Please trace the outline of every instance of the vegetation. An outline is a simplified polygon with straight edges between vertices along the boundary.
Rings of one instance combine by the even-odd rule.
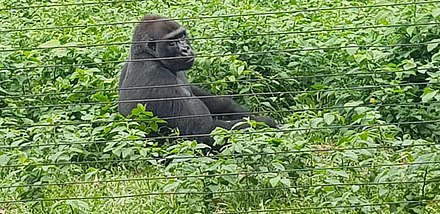
[[[440,170],[439,136],[440,27],[440,8],[437,1],[415,3],[395,0],[331,1],[310,0],[306,1],[227,0],[223,1],[119,1],[115,3],[79,4],[75,1],[0,0],[0,208],[9,213],[229,213],[259,211],[283,213],[439,213]],[[231,144],[218,156],[202,156],[201,151],[205,146],[192,141],[176,140],[162,145],[143,136],[155,131],[162,120],[140,105],[128,119],[118,115],[116,107],[118,74],[128,53],[133,24],[149,12],[177,18],[191,32],[193,46],[198,55],[196,65],[189,73],[191,80],[214,93],[239,95],[235,99],[255,112],[266,112],[284,125],[279,132],[249,121],[253,127],[243,131],[216,130],[212,133],[218,143]],[[36,6],[75,3],[69,6],[34,7]],[[174,158],[166,165],[163,157]]]

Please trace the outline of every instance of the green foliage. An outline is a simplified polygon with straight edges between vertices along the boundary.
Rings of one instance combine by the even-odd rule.
[[[137,1],[51,7],[16,8],[37,5],[78,3],[73,1],[0,0],[0,209],[10,213],[127,213],[214,213],[293,208],[292,212],[331,213],[335,210],[316,209],[308,210],[303,207],[339,207],[335,211],[347,213],[434,213],[439,211],[437,203],[419,203],[411,201],[438,200],[440,149],[436,144],[440,136],[439,120],[440,40],[440,9],[437,3],[404,4],[408,1],[345,1],[235,1]],[[198,55],[195,66],[188,74],[192,82],[202,83],[204,88],[216,94],[243,94],[235,99],[252,111],[267,112],[283,125],[280,131],[273,130],[253,121],[248,121],[252,126],[244,131],[217,129],[211,133],[217,144],[226,145],[221,154],[204,156],[207,146],[194,141],[180,140],[157,141],[145,137],[157,132],[165,122],[148,111],[148,106],[139,105],[127,119],[119,115],[116,107],[118,74],[127,56],[134,22],[147,13],[156,13],[175,18],[202,16],[206,17],[179,21],[191,32],[193,46]],[[80,200],[49,200],[59,198],[84,198]],[[380,6],[394,3],[404,3],[399,6]],[[243,16],[226,16],[231,14],[255,14]],[[25,203],[15,203],[14,200],[30,200]],[[323,8],[317,11],[304,9]]]

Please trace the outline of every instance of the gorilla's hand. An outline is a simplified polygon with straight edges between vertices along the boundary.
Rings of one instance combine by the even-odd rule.
[[[275,121],[270,117],[264,116],[257,116],[254,118],[253,119],[258,122],[263,122],[269,126],[269,127],[274,128],[279,128]]]

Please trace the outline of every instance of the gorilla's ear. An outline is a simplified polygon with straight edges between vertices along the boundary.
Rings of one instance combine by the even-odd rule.
[[[152,56],[155,57],[157,56],[156,49],[156,42],[148,42],[154,40],[154,38],[150,37],[148,36],[150,35],[145,34],[142,38],[136,41],[137,43],[132,45],[133,54],[139,56],[143,56],[141,55],[147,54]]]
[[[154,53],[156,52],[156,48],[157,42],[147,42],[146,45],[148,49]],[[154,39],[155,38],[150,38],[146,41],[153,41]],[[152,54],[155,55],[157,54]]]

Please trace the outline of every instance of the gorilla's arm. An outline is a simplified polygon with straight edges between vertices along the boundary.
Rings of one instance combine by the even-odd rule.
[[[122,87],[122,85],[126,76],[126,75],[128,68],[129,63],[125,63],[123,68],[122,69],[119,80],[119,89],[123,88]]]
[[[209,110],[211,114],[221,114],[233,113],[235,114],[226,116],[234,121],[228,121],[216,120],[216,125],[223,128],[228,129],[232,128],[232,126],[239,122],[243,122],[242,117],[248,117],[259,122],[263,122],[273,128],[277,128],[277,125],[272,118],[265,116],[253,116],[250,112],[246,110],[237,103],[232,100],[233,99],[222,97],[217,97],[203,98],[199,96],[213,96],[211,93],[207,92],[200,88],[196,86],[191,86],[191,90],[194,95],[198,97],[205,104]],[[238,129],[244,128],[243,126],[239,126]]]
[[[196,86],[191,86],[191,90],[193,94],[199,98],[208,108],[211,114],[217,114],[234,113],[238,113],[240,114],[227,115],[227,117],[234,120],[239,119],[240,119],[247,116],[251,116],[251,113],[232,100],[233,99],[222,97],[215,97],[203,98],[199,96],[213,96],[211,93],[207,92],[200,88]]]

